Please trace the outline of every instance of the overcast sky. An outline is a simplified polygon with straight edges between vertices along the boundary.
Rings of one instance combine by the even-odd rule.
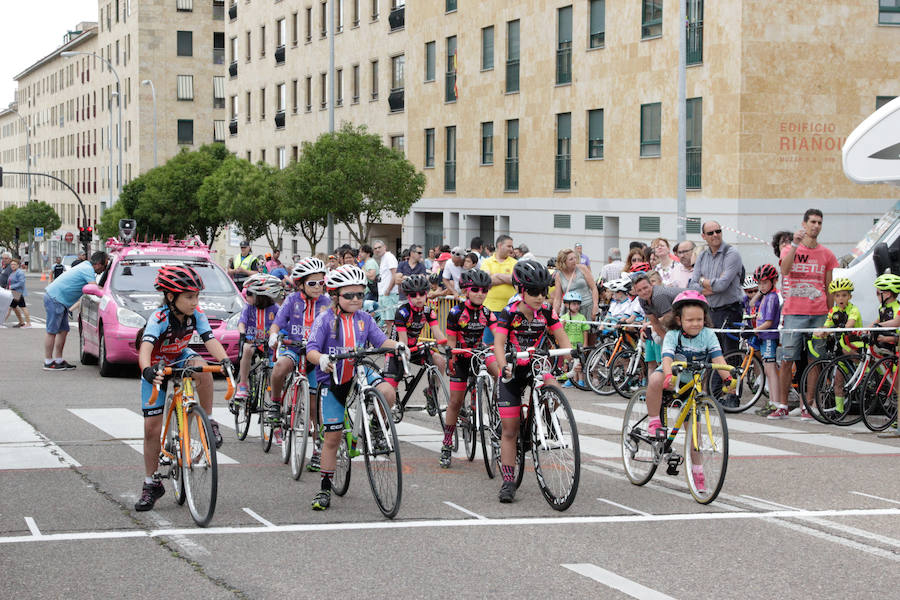
[[[13,77],[63,44],[64,35],[82,21],[98,21],[98,0],[0,0],[0,108],[4,108],[13,101],[16,84]]]

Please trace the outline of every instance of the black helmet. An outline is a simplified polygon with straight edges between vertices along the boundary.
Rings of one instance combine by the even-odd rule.
[[[463,272],[460,276],[459,285],[462,290],[473,286],[488,288],[491,286],[491,278],[488,273],[479,269],[470,269]]]
[[[414,292],[426,292],[429,288],[429,279],[424,275],[416,274],[405,278],[401,284],[401,290],[407,294]]]
[[[429,282],[432,284],[439,284],[441,283],[442,275],[439,271],[435,273],[431,273],[428,278]]]
[[[520,260],[515,266],[513,270],[512,279],[514,284],[519,291],[525,288],[540,289],[548,289],[552,282],[552,278],[548,270],[545,266],[534,260]]]

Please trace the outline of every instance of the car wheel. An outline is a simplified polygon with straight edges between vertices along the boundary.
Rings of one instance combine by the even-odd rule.
[[[99,364],[99,372],[102,377],[109,377],[115,374],[115,365],[109,362],[106,355],[106,343],[103,329],[101,324],[98,332],[99,346],[98,356]]]
[[[82,365],[93,365],[97,364],[97,357],[86,352],[84,345],[84,334],[82,322],[79,319],[79,347],[80,361]]]

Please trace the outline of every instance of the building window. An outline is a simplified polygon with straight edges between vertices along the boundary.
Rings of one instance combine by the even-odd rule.
[[[260,29],[260,56],[265,58],[266,50],[266,26],[261,24]]]
[[[483,122],[481,125],[481,165],[493,165],[493,122]]]
[[[553,214],[553,227],[556,229],[571,229],[571,215],[567,214]]]
[[[390,31],[394,31],[402,29],[405,27],[405,0],[391,0],[391,10],[389,14],[389,23]]]
[[[213,33],[213,64],[220,65],[225,65],[225,34],[221,32]]]
[[[260,150],[260,161],[265,162],[266,160],[266,151],[264,148]]]
[[[283,83],[281,83],[276,85],[276,112],[280,113],[284,113],[286,110],[286,85]]]
[[[571,83],[572,79],[572,6],[567,6],[558,9],[558,26],[556,68],[556,85]]]
[[[292,46],[295,47],[298,45],[299,31],[299,15],[295,11],[292,15],[292,22],[291,20],[292,27]]]
[[[306,7],[305,32],[305,38],[306,42],[310,42],[312,37],[311,33],[312,25],[312,7]]]
[[[445,12],[453,12],[457,10],[457,0],[445,0]]]
[[[433,41],[425,43],[425,81],[430,82],[435,80],[436,45],[437,44]]]
[[[377,21],[379,17],[379,0],[372,0],[371,15],[371,21]]]
[[[214,135],[213,142],[225,142],[225,134],[226,128],[224,120],[214,120]]]
[[[246,95],[246,121],[249,122],[251,121],[251,98],[252,100],[251,92],[247,90]]]
[[[286,39],[286,20],[283,18],[276,21],[276,64],[283,64],[285,59],[285,55],[284,51]]]
[[[260,119],[264,120],[266,116],[266,88],[261,88],[259,93],[260,111]]]
[[[356,105],[359,101],[360,95],[360,69],[358,64],[354,64],[352,68],[352,103]]]
[[[214,92],[213,101],[213,108],[225,108],[225,76],[213,76],[213,83]]]
[[[434,128],[425,129],[425,168],[434,168],[434,154],[435,132]]]
[[[875,109],[877,110],[892,100],[896,98],[896,96],[876,96]]]
[[[506,72],[506,93],[519,92],[520,39],[519,38],[520,22],[517,20],[507,22],[507,49]]]
[[[562,113],[557,115],[557,144],[555,162],[555,189],[560,190],[567,190],[571,188],[571,113]]]
[[[287,165],[287,155],[286,148],[282,146],[276,149],[277,153],[278,167],[280,169],[284,169]]]
[[[378,59],[371,61],[371,99],[375,101],[378,97],[379,90],[378,81]]]
[[[605,0],[590,0],[589,41],[589,48],[599,48],[604,46],[605,42]]]
[[[293,79],[291,83],[291,98],[292,114],[297,114],[299,108],[298,79]]]
[[[458,92],[456,76],[457,74],[457,36],[451,36],[446,39],[446,63],[447,65],[445,77],[445,102],[455,102],[458,97]]]
[[[335,98],[335,102],[338,107],[343,105],[343,69],[337,69],[335,75],[335,83],[336,87]]]
[[[641,105],[640,133],[640,157],[659,157],[661,149],[661,103],[653,103]]]
[[[179,119],[177,122],[177,139],[179,145],[192,145],[194,141],[193,130],[193,120],[183,120]]]
[[[193,101],[193,79],[192,75],[177,75],[177,99],[180,101]]]
[[[504,187],[505,191],[518,191],[519,157],[519,124],[518,119],[506,121],[507,137],[505,167],[505,176]]]
[[[701,234],[701,217],[687,217],[685,223],[685,233],[690,234]]]
[[[230,99],[231,110],[230,111],[230,118],[235,121],[237,120],[239,111],[239,107],[237,97],[237,95],[233,95]]]
[[[405,155],[405,136],[402,135],[390,136],[390,144],[391,148],[401,154]]]
[[[230,59],[232,63],[236,63],[238,59],[238,52],[237,37],[231,37],[229,41],[230,51]]]
[[[251,32],[247,30],[246,35],[246,54],[245,58],[248,63],[251,59]]]
[[[484,71],[493,69],[494,63],[494,26],[489,26],[481,29],[481,70]]]
[[[335,27],[336,33],[341,33],[343,30],[343,0],[333,0],[335,13]]]
[[[193,56],[192,45],[192,31],[177,31],[177,56]]]
[[[176,10],[180,12],[185,11],[193,11],[193,0],[176,0]]]
[[[320,6],[320,20],[321,24],[320,29],[320,38],[325,38],[327,35],[327,2],[322,2]]]
[[[456,190],[456,126],[448,126],[446,129],[446,150],[445,171],[444,190],[448,192],[452,192]]]
[[[352,27],[358,27],[360,23],[360,0],[352,0],[353,6],[353,10]]]
[[[662,36],[662,20],[663,0],[642,0],[642,25],[641,34],[643,39]]]
[[[660,216],[639,216],[639,232],[646,233],[660,233]]]
[[[879,0],[879,24],[900,25],[900,0]]]
[[[587,159],[598,159],[603,158],[603,142],[604,116],[603,109],[588,110],[588,138]]]
[[[687,65],[701,64],[703,59],[703,0],[687,0],[686,64]]]
[[[701,189],[702,157],[702,98],[688,98],[686,102],[686,189]]]
[[[604,217],[601,215],[585,215],[584,224],[585,230],[604,230]]]
[[[398,112],[404,110],[405,103],[404,100],[404,94],[405,78],[404,74],[405,66],[405,54],[400,56],[392,57],[391,62],[392,75],[391,84],[391,91],[389,97],[389,107],[391,112]]]
[[[310,113],[311,109],[312,83],[312,77],[307,75],[305,86],[305,111]]]
[[[323,72],[320,75],[320,84],[321,89],[320,102],[320,109],[325,109],[327,106],[327,74]]]

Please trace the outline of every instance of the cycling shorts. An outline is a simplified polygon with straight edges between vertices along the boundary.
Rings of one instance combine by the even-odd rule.
[[[384,372],[384,380],[396,388],[403,372],[402,365],[399,359],[393,354],[387,355],[387,366]],[[424,350],[417,350],[410,355],[409,363],[421,366],[424,365]]]
[[[498,405],[501,418],[510,418],[519,417],[521,413],[522,396],[527,386],[531,384],[532,379],[531,367],[529,363],[525,365],[518,365],[513,368],[513,376],[511,380],[505,383],[501,377],[499,388],[499,396]]]
[[[463,391],[466,389],[468,380],[472,372],[472,357],[464,355],[457,355],[452,358],[448,367],[448,374],[450,391]]]
[[[779,343],[778,340],[772,339],[767,339],[763,340],[760,340],[760,350],[762,361],[772,363],[776,362],[776,356]]]
[[[323,429],[327,432],[341,431],[343,429],[345,405],[353,380],[349,382],[337,385],[330,381],[328,385],[323,384],[320,393],[320,417]],[[366,368],[366,375],[368,383],[372,386],[376,386],[384,381],[381,375],[376,371],[370,368]]]
[[[150,401],[154,386],[141,376],[141,388],[142,410],[144,417],[161,416],[164,410],[168,378],[164,379],[160,386],[160,390],[154,403]],[[167,366],[176,367],[185,366],[188,361],[194,358],[200,358],[199,354],[189,348],[182,351],[174,362],[166,360]]]
[[[291,348],[280,346],[278,353],[278,358],[285,357],[289,358],[293,363],[294,367],[300,364],[301,358],[299,354]],[[310,389],[315,389],[319,386],[317,380],[313,373],[315,366],[307,361],[305,364],[305,370]]]

